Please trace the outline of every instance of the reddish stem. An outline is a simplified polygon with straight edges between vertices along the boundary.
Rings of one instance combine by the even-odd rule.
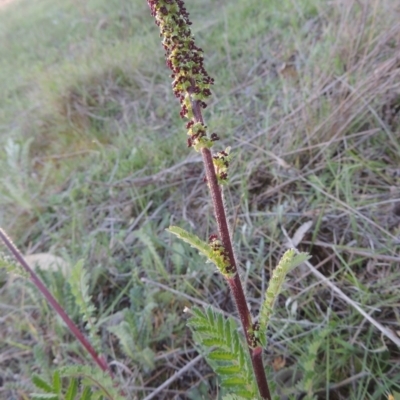
[[[97,365],[104,371],[109,373],[112,378],[113,376],[104,357],[99,355],[79,329],[69,317],[61,306],[45,286],[34,271],[26,262],[21,253],[8,237],[2,229],[0,229],[0,238],[14,256],[19,263],[30,276],[31,280],[62,319],[75,337],[89,353]]]
[[[252,320],[251,316],[244,293],[242,284],[240,279],[234,254],[223,201],[221,189],[218,183],[211,152],[208,148],[203,148],[201,151],[205,168],[207,181],[209,186],[214,208],[214,212],[218,228],[219,235],[222,243],[229,256],[230,262],[235,274],[234,278],[227,280],[233,295],[245,335],[259,391],[262,398],[267,400],[271,400],[271,397],[266,377],[262,359],[262,347],[253,348],[253,344],[249,334],[252,330]],[[197,101],[192,101],[192,107],[195,120],[204,124],[200,106]]]

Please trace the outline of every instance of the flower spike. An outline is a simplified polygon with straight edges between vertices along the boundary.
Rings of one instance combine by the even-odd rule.
[[[159,26],[166,58],[166,64],[172,71],[171,79],[173,79],[172,86],[174,94],[179,100],[181,105],[180,116],[189,120],[187,127],[190,137],[188,141],[188,147],[193,147],[197,152],[204,148],[211,148],[216,136],[208,137],[206,132],[206,128],[203,124],[201,132],[199,132],[199,126],[194,129],[193,125],[201,124],[194,114],[193,105],[195,102],[203,109],[207,107],[206,101],[211,95],[210,87],[215,81],[210,77],[206,71],[203,64],[203,50],[195,45],[194,38],[191,33],[189,15],[182,0],[147,0],[156,24]]]

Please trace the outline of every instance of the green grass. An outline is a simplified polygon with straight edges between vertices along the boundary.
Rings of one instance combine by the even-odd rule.
[[[157,31],[144,0],[67,2],[19,0],[0,11],[0,222],[25,253],[51,252],[74,264],[82,258],[90,274],[91,294],[96,307],[103,351],[128,368],[116,367],[133,398],[143,398],[197,355],[181,310],[199,300],[233,312],[225,284],[193,249],[182,245],[164,231],[171,223],[197,232],[204,238],[215,230],[210,203],[199,157],[187,149],[184,125],[179,118],[179,106],[172,93]],[[398,60],[400,41],[399,15],[390,0],[354,3],[307,0],[289,2],[245,0],[226,2],[195,0],[187,2],[198,44],[204,49],[206,69],[215,80],[214,95],[205,115],[208,126],[222,138],[220,146],[232,146],[235,157],[226,198],[238,256],[252,309],[258,310],[269,277],[287,242],[282,227],[292,236],[308,220],[314,223],[298,244],[300,249],[312,253],[312,264],[380,323],[396,332],[398,324],[399,247],[400,219],[398,214],[400,149],[400,119],[396,112],[400,94]],[[277,305],[277,311],[269,331],[268,364],[282,356],[286,366],[271,374],[279,376],[286,367],[290,376],[301,369],[310,345],[324,328],[329,331],[319,348],[314,385],[320,399],[385,399],[388,392],[400,391],[399,349],[339,296],[317,280],[304,265],[292,272]],[[30,284],[4,276],[0,296],[1,375],[0,398],[24,398],[33,390],[30,378],[32,371],[49,376],[55,367],[89,360]],[[160,398],[216,399],[217,381],[203,361],[164,391]],[[57,274],[41,274],[59,300],[79,323],[79,315],[67,281]],[[283,68],[293,58],[296,70]]]

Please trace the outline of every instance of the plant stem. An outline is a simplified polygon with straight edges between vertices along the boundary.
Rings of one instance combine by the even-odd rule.
[[[225,209],[222,196],[222,192],[219,184],[217,178],[211,152],[208,148],[203,148],[201,151],[205,168],[207,181],[209,186],[214,208],[214,212],[218,228],[218,232],[222,243],[225,249],[229,253],[230,264],[233,268],[235,275],[232,279],[227,279],[229,285],[234,298],[235,302],[244,331],[258,387],[262,399],[271,400],[271,397],[266,377],[262,359],[262,348],[259,346],[253,348],[254,346],[249,334],[252,329],[252,319],[247,303],[238,271],[227,221]],[[200,107],[198,101],[192,101],[193,112],[196,122],[204,123]]]
[[[151,13],[160,29],[160,34],[165,52],[167,66],[172,70],[173,86],[174,95],[179,99],[181,106],[180,116],[191,120],[187,123],[188,135],[188,146],[201,151],[205,167],[207,181],[210,188],[218,230],[224,261],[225,276],[231,289],[244,331],[260,395],[264,400],[271,400],[262,360],[262,350],[255,335],[255,328],[246,300],[236,264],[219,181],[225,182],[227,175],[226,170],[229,164],[227,152],[221,152],[214,156],[216,162],[222,162],[222,167],[214,166],[214,159],[209,149],[218,136],[215,132],[208,137],[201,110],[207,106],[206,100],[211,94],[210,87],[214,82],[205,69],[203,63],[203,50],[195,45],[194,38],[190,29],[191,22],[183,0],[147,0]],[[217,177],[215,168],[222,169]]]
[[[61,318],[75,337],[89,353],[96,364],[105,372],[108,372],[112,378],[113,376],[104,357],[99,355],[92,346],[87,339],[66,313],[62,307],[45,286],[34,271],[25,260],[21,253],[12,242],[4,231],[0,228],[0,238],[14,256],[17,261],[30,276],[31,279],[34,284]]]

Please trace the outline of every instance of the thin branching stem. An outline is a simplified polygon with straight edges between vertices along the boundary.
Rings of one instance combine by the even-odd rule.
[[[207,182],[210,189],[219,236],[211,235],[209,240],[213,250],[220,258],[222,262],[220,271],[227,280],[233,295],[245,335],[260,395],[263,399],[271,400],[271,397],[262,360],[262,348],[255,332],[258,328],[253,324],[239,275],[235,258],[220,185],[227,182],[227,169],[229,165],[229,150],[220,152],[213,156],[210,150],[214,141],[220,139],[216,133],[207,136],[207,127],[204,122],[201,110],[207,106],[206,100],[211,94],[210,86],[214,83],[214,79],[209,76],[204,66],[202,49],[196,46],[190,27],[191,23],[183,0],[147,0],[151,13],[160,29],[160,34],[165,52],[167,65],[172,71],[173,85],[173,92],[180,102],[181,106],[180,116],[189,120],[187,127],[189,137],[187,141],[189,147],[201,152],[205,167]]]
[[[105,359],[99,355],[83,334],[66,313],[62,307],[42,282],[32,268],[28,264],[21,253],[4,231],[0,228],[0,238],[18,262],[29,275],[34,284],[61,318],[74,336],[88,352],[94,361],[104,372],[108,372],[112,378],[113,376]]]
[[[205,168],[207,181],[209,186],[219,235],[223,245],[229,255],[230,263],[235,273],[233,279],[227,279],[229,285],[238,311],[245,335],[256,379],[260,394],[263,399],[271,400],[271,397],[262,359],[262,348],[258,346],[254,348],[249,332],[252,331],[252,320],[250,312],[248,308],[243,288],[237,268],[236,260],[234,255],[232,243],[226,216],[221,187],[218,183],[211,152],[208,148],[203,148],[201,151]],[[197,101],[192,102],[194,118],[198,122],[204,123],[201,110]]]

